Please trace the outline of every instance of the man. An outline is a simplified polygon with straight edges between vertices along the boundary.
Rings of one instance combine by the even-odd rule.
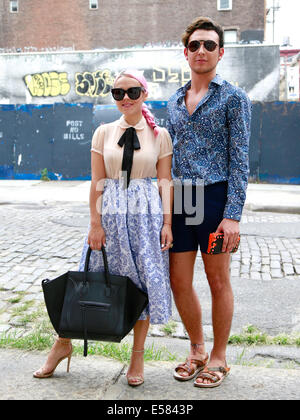
[[[248,179],[248,148],[250,132],[251,103],[244,91],[223,80],[216,72],[216,68],[224,53],[222,28],[210,19],[201,17],[190,24],[182,36],[185,57],[191,69],[191,80],[171,97],[168,103],[168,127],[173,143],[173,179],[190,180],[194,185],[199,178],[204,184],[204,218],[202,223],[197,225],[188,225],[185,221],[187,214],[173,214],[173,228],[174,245],[170,253],[170,264],[171,284],[176,305],[191,341],[190,353],[185,363],[179,365],[174,372],[174,377],[179,380],[188,380],[196,377],[194,385],[200,387],[214,387],[220,385],[229,372],[226,362],[226,350],[232,321],[234,301],[230,280],[230,252],[237,244],[239,233],[239,224],[245,199]],[[192,284],[195,259],[199,245],[212,297],[212,318],[214,337],[214,344],[209,359],[205,349],[201,317],[201,306]],[[222,253],[213,255],[207,253],[208,237],[211,232],[224,233]],[[195,200],[195,190],[192,198]]]

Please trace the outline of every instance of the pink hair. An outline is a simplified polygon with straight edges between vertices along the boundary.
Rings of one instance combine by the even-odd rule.
[[[145,90],[147,94],[148,92],[148,85],[146,80],[142,72],[135,69],[127,69],[123,71],[116,77],[116,80],[122,76],[127,76],[136,79],[141,85]],[[156,137],[157,137],[160,131],[159,127],[156,125],[154,116],[151,112],[148,106],[144,103],[142,107],[142,113],[147,123],[154,131],[155,138]]]

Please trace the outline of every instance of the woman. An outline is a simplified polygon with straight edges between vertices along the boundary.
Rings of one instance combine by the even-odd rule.
[[[134,338],[130,365],[127,374],[128,385],[139,386],[144,382],[143,370],[144,366],[144,346],[149,324],[166,324],[171,314],[171,296],[169,278],[168,250],[172,245],[171,218],[172,199],[171,176],[172,142],[166,129],[157,127],[152,114],[144,103],[148,95],[148,84],[141,72],[128,69],[120,74],[116,79],[112,93],[122,117],[115,122],[99,126],[96,130],[92,139],[91,158],[92,178],[90,194],[90,224],[88,236],[85,242],[80,263],[80,271],[82,271],[88,246],[92,249],[89,271],[102,271],[104,267],[100,250],[102,246],[106,247],[109,269],[112,274],[126,275],[140,288],[148,293],[149,304],[134,327]],[[58,338],[51,351],[44,367],[34,373],[35,378],[51,377],[57,365],[66,357],[70,362],[72,347],[70,340]],[[157,176],[159,189],[154,186],[150,179]]]

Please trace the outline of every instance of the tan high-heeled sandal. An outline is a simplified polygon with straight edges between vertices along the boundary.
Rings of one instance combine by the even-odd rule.
[[[133,387],[136,386],[142,385],[144,382],[144,377],[142,375],[136,376],[129,376],[127,372],[126,378],[127,378],[128,385],[133,386]],[[132,350],[132,352],[137,353],[142,353],[144,352],[144,348],[143,350]]]
[[[44,372],[42,368],[32,374],[36,378],[42,379],[52,377],[57,367],[64,359],[68,359],[67,369],[67,373],[69,373],[71,359],[73,350],[72,343],[71,343],[69,339],[64,339],[59,337],[55,340],[61,344],[66,345],[67,345],[71,344],[71,349],[69,353],[65,356],[60,358],[57,362],[53,370],[52,370],[48,372]]]

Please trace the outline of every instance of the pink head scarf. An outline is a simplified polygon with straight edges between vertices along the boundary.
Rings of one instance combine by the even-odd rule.
[[[148,85],[146,80],[142,72],[135,69],[127,69],[123,71],[116,77],[116,80],[122,76],[127,76],[136,79],[141,85],[145,90],[147,94],[148,92]],[[144,102],[142,108],[142,113],[147,123],[154,131],[155,138],[156,137],[157,137],[160,131],[158,126],[156,125],[154,116],[153,115],[150,111],[148,107]]]

